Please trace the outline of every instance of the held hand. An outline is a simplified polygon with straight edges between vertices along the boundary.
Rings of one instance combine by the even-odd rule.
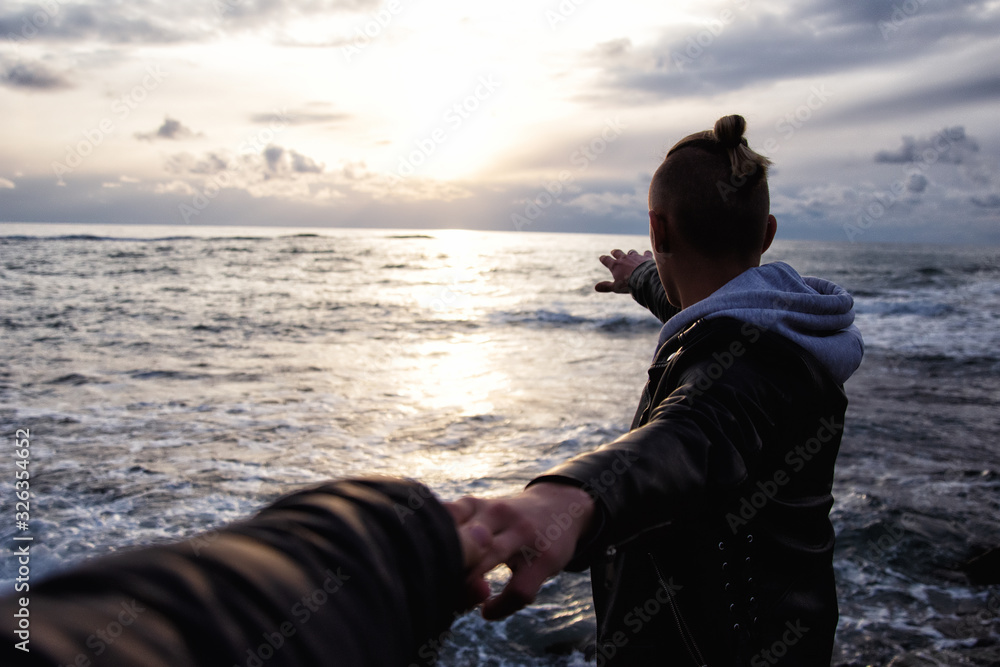
[[[551,483],[538,483],[514,497],[494,499],[464,498],[446,505],[455,519],[464,548],[467,542],[473,546],[466,551],[467,577],[466,584],[469,600],[484,601],[482,617],[492,620],[503,618],[531,603],[546,579],[562,571],[574,554],[578,540],[589,528],[594,509],[593,500],[586,492],[573,486]],[[487,601],[490,589],[483,575],[502,563],[507,564],[513,574],[501,593]]]
[[[610,256],[602,255],[599,259],[602,264],[610,270],[614,281],[601,281],[594,286],[597,292],[629,293],[628,282],[633,271],[641,264],[653,258],[651,251],[640,254],[635,250],[631,250],[626,253],[619,249],[613,249]]]

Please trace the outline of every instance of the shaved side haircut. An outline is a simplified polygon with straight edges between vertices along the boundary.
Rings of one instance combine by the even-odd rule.
[[[671,149],[653,177],[649,194],[649,209],[674,220],[682,237],[698,252],[709,257],[742,257],[760,250],[764,238],[769,210],[769,194],[766,173],[771,161],[750,149],[743,135],[747,123],[741,115],[731,115],[718,119],[713,130],[696,133],[684,138]]]

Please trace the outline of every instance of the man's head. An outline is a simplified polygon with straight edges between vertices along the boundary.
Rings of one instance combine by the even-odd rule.
[[[654,175],[649,190],[650,228],[660,274],[670,297],[671,284],[678,276],[664,276],[672,271],[662,264],[673,262],[674,253],[683,252],[682,264],[697,260],[698,266],[717,265],[721,272],[738,272],[759,264],[760,256],[770,243],[775,231],[774,217],[769,215],[769,196],[766,173],[770,160],[752,151],[743,135],[747,124],[742,116],[733,115],[720,118],[713,129],[685,137],[672,148]]]

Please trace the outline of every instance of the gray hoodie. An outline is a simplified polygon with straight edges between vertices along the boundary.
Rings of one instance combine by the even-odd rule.
[[[699,321],[720,317],[730,317],[782,335],[811,353],[829,372],[838,383],[843,384],[860,365],[865,349],[860,331],[854,324],[853,298],[847,291],[830,281],[813,277],[802,277],[790,266],[782,262],[775,262],[749,269],[730,281],[706,298],[682,310],[667,321],[661,329],[657,351],[669,339]]]

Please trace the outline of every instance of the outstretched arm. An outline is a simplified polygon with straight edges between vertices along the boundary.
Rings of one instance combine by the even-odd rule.
[[[679,312],[679,308],[669,304],[650,251],[640,254],[634,250],[626,252],[616,248],[610,255],[602,255],[599,260],[612,273],[612,280],[599,282],[595,286],[596,291],[601,292],[630,293],[639,304],[646,308],[663,323]]]
[[[424,485],[389,478],[371,478],[324,484],[285,496],[248,520],[179,543],[150,547],[94,560],[38,584],[30,583],[30,653],[15,648],[21,640],[8,622],[1,631],[0,664],[38,665],[138,665],[162,667],[262,664],[285,667],[324,664],[395,666],[430,659],[458,610],[486,594],[464,595],[463,566],[479,563],[490,540],[483,528],[470,527],[458,535],[454,520]],[[10,621],[23,604],[13,597],[0,600],[0,612]]]

